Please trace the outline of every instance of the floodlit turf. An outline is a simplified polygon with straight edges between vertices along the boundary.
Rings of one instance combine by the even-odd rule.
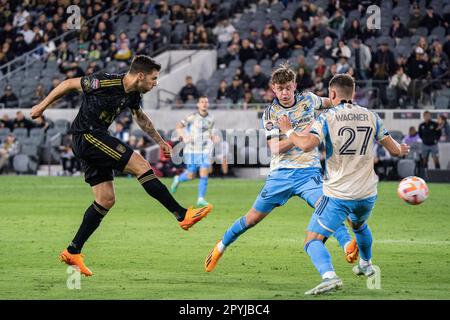
[[[226,251],[215,271],[211,273],[204,272],[203,261],[217,239],[221,238],[225,230],[250,207],[263,184],[262,180],[233,180],[211,179],[208,188],[207,199],[216,206],[212,213],[188,232],[183,231],[172,217],[155,200],[151,199],[134,179],[116,178],[117,204],[84,248],[87,264],[95,273],[93,277],[81,279],[81,290],[67,289],[67,267],[58,261],[58,254],[71,240],[80,223],[85,210],[92,200],[90,188],[80,178],[61,178],[0,176],[0,299],[305,299],[304,292],[317,284],[321,279],[303,250],[304,231],[313,211],[297,198],[291,199],[286,206],[277,209],[259,225],[245,234]],[[381,289],[368,290],[365,279],[355,277],[351,271],[351,265],[345,262],[341,250],[333,238],[326,244],[332,255],[337,274],[344,280],[344,288],[340,292],[313,299],[450,299],[450,233],[449,184],[430,184],[430,197],[423,205],[415,206],[406,205],[396,195],[396,183],[380,183],[379,196],[370,224],[374,236],[373,262],[381,268]],[[196,200],[197,181],[181,184],[175,197],[187,207]],[[163,180],[169,186],[171,180]]]

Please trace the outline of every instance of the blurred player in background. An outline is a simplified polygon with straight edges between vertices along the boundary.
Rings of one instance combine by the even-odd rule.
[[[322,177],[319,153],[317,149],[306,152],[295,146],[284,134],[280,134],[277,122],[279,118],[285,115],[294,123],[296,130],[300,132],[309,126],[314,119],[315,111],[331,105],[328,99],[323,99],[310,92],[296,93],[296,74],[286,62],[273,72],[271,79],[272,89],[275,93],[276,97],[263,114],[263,122],[269,147],[272,153],[270,171],[264,186],[249,212],[237,220],[225,233],[222,239],[218,241],[206,258],[204,267],[207,272],[212,271],[226,248],[236,240],[239,236],[262,220],[276,207],[284,205],[291,197],[298,196],[306,201],[311,207],[315,207],[322,195]],[[334,235],[345,252],[347,261],[352,262],[357,259],[358,249],[354,240],[352,240],[343,222]]]
[[[354,266],[353,271],[356,275],[372,276],[375,272],[371,262],[372,254],[372,236],[371,231],[366,222],[369,218],[377,197],[377,186],[378,178],[374,171],[374,160],[373,145],[376,141],[386,148],[392,156],[405,156],[409,151],[409,146],[397,143],[384,128],[381,120],[376,113],[352,103],[355,87],[354,79],[350,76],[345,74],[339,74],[332,78],[329,85],[329,98],[335,108],[323,112],[313,124],[309,133],[305,131],[298,134],[293,128],[294,124],[285,116],[281,118],[279,122],[280,130],[288,136],[288,140],[306,152],[314,150],[323,141],[326,149],[326,172],[324,176],[323,195],[310,221],[305,242],[305,250],[324,280],[319,285],[304,293],[310,295],[319,294],[337,289],[343,286],[342,280],[336,274],[333,267],[330,254],[324,245],[323,241],[341,228],[343,223],[348,217],[356,237],[356,241],[361,255],[359,264]]]
[[[209,205],[205,198],[208,182],[208,177],[211,165],[210,155],[213,147],[213,139],[212,132],[214,124],[214,117],[208,113],[209,102],[207,96],[201,96],[198,101],[197,105],[198,111],[189,115],[177,124],[176,128],[179,138],[180,136],[185,144],[183,152],[184,162],[188,168],[180,175],[175,176],[171,188],[172,193],[176,192],[180,183],[194,179],[195,176],[199,170],[199,180],[197,206],[204,206]]]
[[[108,128],[124,109],[130,109],[137,124],[145,132],[160,146],[166,155],[170,156],[172,149],[161,137],[141,107],[141,96],[156,86],[161,66],[148,56],[136,56],[132,61],[129,71],[125,74],[112,74],[101,72],[79,78],[74,78],[66,80],[53,89],[43,101],[31,109],[31,115],[33,119],[41,116],[48,106],[60,98],[73,91],[83,91],[82,102],[78,113],[70,128],[70,132],[73,136],[72,148],[73,152],[81,162],[85,176],[85,181],[91,185],[95,200],[87,209],[80,227],[74,238],[67,248],[60,255],[60,260],[68,264],[78,267],[82,274],[89,276],[93,274],[91,270],[85,266],[81,251],[84,244],[99,226],[102,220],[115,203],[115,194],[113,182],[113,170],[130,173],[136,176],[141,185],[150,196],[158,200],[178,221],[181,228],[187,230],[211,211],[211,206],[195,209],[191,208],[186,209],[179,204],[155,175],[150,164],[127,144],[109,134]]]

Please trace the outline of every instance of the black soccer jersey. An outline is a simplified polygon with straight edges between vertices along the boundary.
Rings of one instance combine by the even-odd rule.
[[[81,78],[81,86],[83,91],[81,107],[77,115],[70,128],[70,133],[76,134],[87,133],[100,130],[106,132],[116,117],[126,108],[135,109],[140,108],[141,94],[137,91],[126,93],[124,89],[122,81],[125,74],[111,74],[103,72],[99,72]]]

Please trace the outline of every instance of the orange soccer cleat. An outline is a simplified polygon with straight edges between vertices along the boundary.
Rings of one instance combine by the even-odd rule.
[[[359,250],[356,241],[356,239],[352,239],[352,241],[346,246],[345,251],[345,257],[347,262],[350,263],[355,263],[359,256]]]
[[[190,207],[187,211],[185,217],[183,221],[179,222],[180,227],[186,231],[190,228],[196,223],[208,215],[211,211],[213,207],[213,206],[209,204],[207,206],[199,208],[194,208]]]
[[[210,272],[213,271],[222,255],[223,255],[223,252],[220,252],[219,248],[218,247],[218,243],[222,240],[218,240],[215,245],[206,258],[204,263],[205,269],[206,272]]]
[[[61,251],[60,258],[59,256],[60,261],[64,262],[69,265],[76,267],[83,275],[87,276],[91,276],[94,274],[93,273],[89,268],[85,266],[84,261],[84,255],[80,254],[73,254],[69,253],[67,249],[62,252]]]

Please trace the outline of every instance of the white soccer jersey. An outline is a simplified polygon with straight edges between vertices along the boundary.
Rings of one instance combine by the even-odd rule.
[[[191,138],[184,148],[184,153],[209,153],[211,148],[212,143],[211,139],[213,126],[214,126],[214,117],[209,113],[205,116],[201,116],[199,112],[194,113],[189,115],[184,119],[181,122],[186,128],[188,134]]]
[[[272,103],[265,111],[263,115],[263,123],[267,141],[275,137],[281,141],[287,139],[286,134],[281,134],[277,122],[280,117],[287,115],[291,122],[296,132],[300,132],[314,120],[315,111],[322,108],[322,102],[321,98],[311,92],[296,94],[296,101],[293,107],[285,108],[279,102],[276,98]],[[280,168],[298,168],[321,167],[319,154],[317,149],[309,152],[304,152],[299,148],[295,146],[286,152],[278,154],[272,154],[270,168],[272,171]]]
[[[363,199],[376,195],[378,178],[374,171],[374,156],[373,149],[374,143],[383,139],[389,135],[378,115],[374,112],[356,105],[345,103],[324,112],[317,118],[311,129],[311,133],[319,137],[320,141],[325,143],[326,151],[326,169],[323,187],[324,194],[331,197],[348,200]]]

